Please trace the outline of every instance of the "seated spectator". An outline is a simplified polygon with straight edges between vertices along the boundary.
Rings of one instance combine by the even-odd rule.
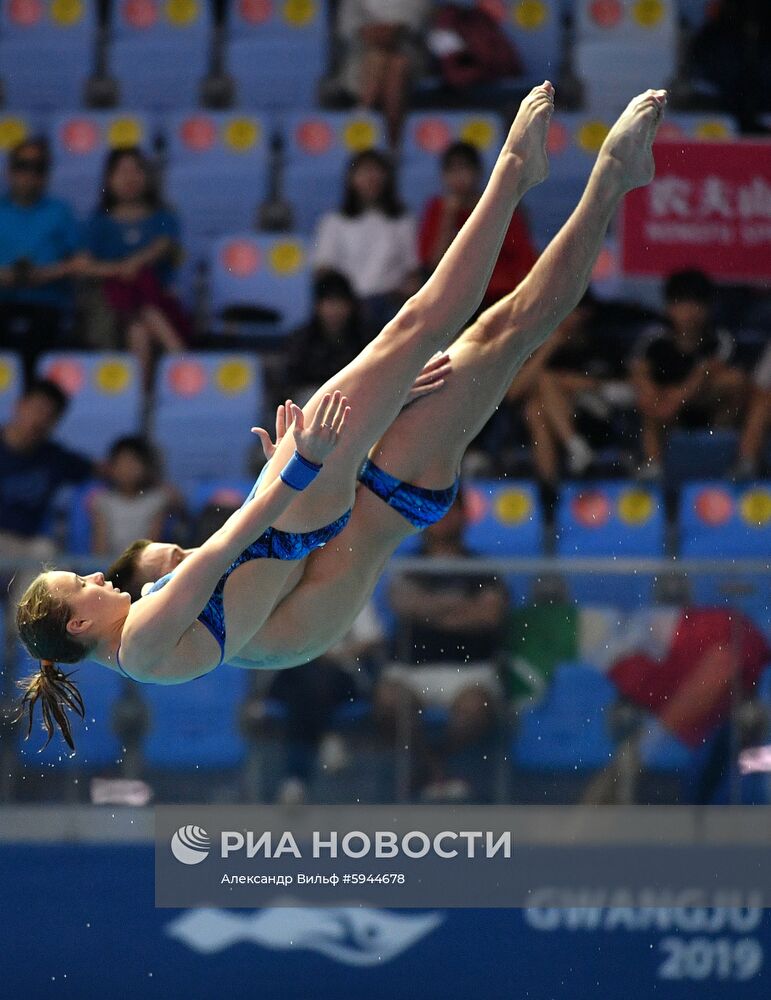
[[[140,437],[125,437],[118,440],[111,446],[105,470],[108,487],[94,496],[92,503],[92,553],[108,554],[122,551],[138,538],[163,539],[166,535],[167,519],[172,511],[181,505],[179,497],[173,488],[159,482],[158,460],[155,451],[145,439]]]
[[[444,192],[430,200],[424,208],[419,235],[419,253],[422,266],[429,272],[433,271],[474,208],[481,194],[483,177],[483,164],[477,148],[469,143],[456,142],[445,151],[441,161]],[[514,214],[505,238],[481,308],[488,307],[513,290],[530,270],[537,256],[531,240],[525,215],[519,208]]]
[[[341,0],[338,16],[338,33],[348,45],[348,59],[343,71],[346,88],[355,95],[361,107],[382,111],[386,120],[391,148],[397,149],[400,141],[411,77],[420,60],[423,34],[431,7],[429,0]]]
[[[666,324],[645,332],[636,347],[631,366],[632,378],[642,422],[642,445],[644,462],[639,474],[641,479],[655,479],[661,477],[664,433],[670,426],[723,426],[737,423],[746,391],[747,379],[740,369],[729,364],[733,351],[733,341],[728,331],[715,327],[713,316],[714,286],[706,274],[691,270],[674,273],[665,284]]]
[[[413,748],[416,784],[429,797],[470,791],[468,781],[458,777],[449,782],[450,756],[464,750],[478,750],[494,731],[501,688],[495,661],[501,645],[508,606],[508,591],[498,578],[488,573],[443,575],[413,573],[393,580],[389,599],[396,618],[395,664],[385,668],[374,690],[375,715],[383,734]],[[462,498],[458,499],[444,519],[423,532],[421,554],[429,558],[460,557],[472,555],[463,543],[464,513]],[[446,707],[450,714],[442,746],[429,749],[420,725],[420,714],[427,705]]]
[[[51,197],[46,194],[50,169],[49,149],[44,140],[35,139],[22,142],[10,151],[7,164],[7,190],[0,200],[0,346],[20,351],[24,358],[28,383],[32,378],[37,354],[52,347],[60,333],[64,313],[71,304],[71,291],[68,280],[77,270],[78,228],[70,207],[63,201]]]
[[[109,154],[105,168],[101,202],[85,229],[84,241],[86,254],[85,275],[101,280],[105,298],[124,329],[128,347],[136,356],[143,370],[146,386],[150,386],[155,355],[161,349],[170,352],[183,350],[191,332],[190,321],[183,308],[169,289],[178,250],[179,228],[177,217],[162,204],[146,156],[138,149],[116,149]]]
[[[368,150],[354,157],[348,169],[343,203],[340,210],[323,216],[318,227],[313,263],[316,271],[337,270],[349,280],[355,292],[364,302],[368,319],[380,330],[394,315],[402,302],[417,290],[419,279],[415,221],[397,198],[394,167],[386,155],[374,150]]]
[[[764,447],[768,438],[768,429],[771,422],[771,341],[767,346],[753,374],[746,415],[740,436],[737,460],[732,476],[738,480],[750,479],[758,475],[762,461]]]
[[[322,384],[348,364],[372,338],[374,331],[363,322],[360,304],[347,279],[339,273],[328,271],[318,276],[314,285],[314,297],[313,314],[309,322],[291,335],[288,343],[286,364],[281,373],[281,384],[275,387],[277,393],[276,404],[284,401],[287,383],[292,387],[291,397],[300,405]]]

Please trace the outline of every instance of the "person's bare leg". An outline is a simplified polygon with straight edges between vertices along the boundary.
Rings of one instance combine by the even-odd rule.
[[[741,432],[738,451],[738,458],[749,467],[755,468],[759,461],[762,448],[771,416],[771,391],[760,388],[755,388],[749,404],[747,416]]]
[[[537,478],[542,483],[553,484],[557,482],[559,467],[559,458],[556,444],[551,427],[546,419],[543,403],[540,396],[537,392],[529,397],[524,406],[524,418],[530,435],[532,447],[532,458]]]
[[[170,353],[181,352],[184,348],[184,341],[162,312],[155,307],[147,306],[142,312],[141,318],[144,324],[160,346]]]
[[[136,359],[141,373],[142,383],[145,389],[149,389],[152,383],[153,359],[152,336],[143,322],[138,318],[131,322],[126,331],[127,347]]]
[[[523,193],[544,178],[547,168],[545,141],[552,110],[552,89],[550,84],[535,88],[522,103],[489,182],[474,211],[425,285],[408,301],[397,316],[355,360],[316,392],[304,409],[312,416],[323,394],[340,389],[348,398],[352,408],[350,422],[343,440],[328,461],[313,488],[299,498],[275,525],[285,531],[307,531],[332,522],[352,505],[358,468],[369,450],[397,416],[414,381],[424,364],[474,313],[482,299],[513,211]],[[295,449],[291,432],[281,442],[263,480],[263,489],[277,476]]]
[[[416,401],[395,422],[373,451],[374,460],[394,476],[420,486],[443,489],[454,480],[463,451],[507,392],[517,369],[581,299],[609,222],[625,192],[649,182],[653,173],[652,144],[664,100],[663,92],[651,92],[632,103],[607,138],[578,208],[515,292],[487,311],[459,340],[452,351],[454,371],[443,391]],[[289,666],[312,658],[345,633],[370,594],[388,558],[403,539],[416,531],[408,522],[365,488],[359,489],[350,524],[340,536],[308,559],[302,581],[274,610],[267,623],[239,655],[253,666]]]
[[[410,59],[408,55],[396,50],[390,57],[387,64],[387,72],[383,83],[382,98],[383,111],[386,121],[390,148],[395,150],[399,148],[410,80]]]

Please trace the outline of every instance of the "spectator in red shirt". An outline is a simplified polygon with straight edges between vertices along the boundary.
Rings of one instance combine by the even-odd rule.
[[[477,147],[465,142],[455,142],[444,152],[441,163],[444,193],[429,200],[424,209],[419,234],[419,254],[422,265],[429,271],[433,271],[456,235],[471,213],[482,193],[483,165]],[[519,208],[514,214],[488,287],[482,307],[488,307],[510,292],[529,272],[536,259],[537,255],[532,243],[525,215]]]

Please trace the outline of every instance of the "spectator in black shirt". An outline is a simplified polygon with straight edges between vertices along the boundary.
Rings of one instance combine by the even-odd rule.
[[[447,782],[451,753],[480,745],[493,731],[501,692],[496,661],[500,649],[508,606],[508,593],[503,583],[491,574],[441,575],[414,573],[394,579],[390,589],[390,602],[396,618],[395,664],[385,669],[375,689],[375,713],[382,730],[395,738],[404,731],[405,720],[410,720],[410,744],[415,752],[416,785],[430,795],[456,791],[458,782]],[[460,496],[445,518],[425,531],[422,537],[422,554],[429,558],[471,556],[463,541],[465,514]],[[449,719],[442,747],[428,750],[419,723],[421,711],[428,705],[448,708]]]
[[[692,270],[674,273],[666,282],[665,295],[667,325],[646,332],[636,347],[631,367],[637,402],[642,421],[642,444],[644,463],[640,470],[640,478],[655,479],[661,477],[664,434],[667,428],[675,424],[688,427],[729,425],[737,422],[748,382],[743,372],[729,364],[733,351],[733,342],[729,332],[715,327],[713,317],[714,285],[704,273]]]

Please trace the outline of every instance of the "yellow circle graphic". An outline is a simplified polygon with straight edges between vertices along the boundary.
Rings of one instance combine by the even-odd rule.
[[[270,251],[269,258],[272,268],[280,275],[287,276],[296,272],[303,265],[303,251],[301,246],[293,241],[281,241],[274,244]]]
[[[489,148],[494,138],[494,129],[492,125],[488,120],[482,119],[471,119],[463,125],[460,133],[460,137],[463,141],[473,145],[479,149],[485,150]]]
[[[347,123],[343,131],[343,142],[348,149],[356,153],[373,148],[376,144],[377,136],[376,129],[371,121],[364,119],[356,119]]]
[[[24,121],[20,118],[11,116],[0,118],[0,150],[10,150],[24,140],[27,135],[27,127]]]
[[[771,519],[771,491],[762,488],[748,490],[740,500],[739,507],[742,517],[748,524],[758,527],[765,527]]]
[[[79,22],[83,16],[83,6],[81,0],[53,0],[51,7],[51,17],[54,22],[62,26],[68,27]]]
[[[244,361],[232,360],[221,364],[217,370],[215,377],[215,383],[222,392],[229,395],[235,395],[244,392],[250,384],[251,380],[250,369]]]
[[[95,376],[95,384],[100,391],[110,395],[114,395],[125,391],[131,382],[131,372],[128,365],[123,361],[105,361],[96,367]]]
[[[252,119],[244,118],[237,118],[229,121],[225,127],[224,136],[226,144],[236,152],[245,152],[253,148],[257,143],[260,137],[260,130],[259,123]]]
[[[577,137],[578,144],[586,153],[597,153],[599,150],[610,129],[606,123],[596,120],[584,122],[579,129]]]
[[[12,369],[10,364],[6,361],[0,359],[0,392],[7,392],[12,382]]]
[[[167,18],[170,23],[180,27],[184,27],[194,22],[198,17],[198,5],[197,0],[167,0],[166,9]]]
[[[645,491],[636,489],[623,492],[619,498],[618,507],[619,518],[626,524],[636,526],[646,523],[652,516],[654,509],[654,501],[651,495]]]
[[[120,117],[113,120],[108,127],[107,140],[110,148],[127,148],[137,146],[142,142],[143,134],[141,123],[135,118]]]
[[[662,0],[637,0],[632,11],[634,19],[641,27],[648,28],[656,26],[662,19],[664,12],[664,8]]]
[[[316,15],[316,6],[314,0],[285,0],[283,11],[285,20],[291,25],[295,27],[305,27],[315,19]]]
[[[513,13],[514,19],[518,26],[526,30],[537,30],[543,25],[547,17],[547,9],[543,0],[521,0],[515,5]]]
[[[509,525],[519,524],[526,520],[531,512],[532,506],[530,497],[523,490],[507,490],[502,492],[495,498],[494,505],[495,516],[501,523]]]
[[[701,122],[695,127],[695,134],[699,139],[708,140],[722,140],[730,137],[729,130],[724,122],[714,119]]]

